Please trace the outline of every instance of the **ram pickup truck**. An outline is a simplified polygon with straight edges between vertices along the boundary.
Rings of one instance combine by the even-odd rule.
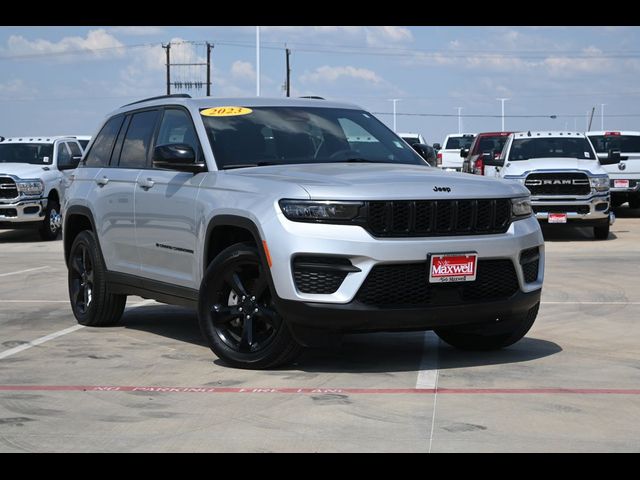
[[[76,167],[82,156],[82,148],[76,139],[72,137],[34,136],[4,138],[0,143],[0,229],[37,228],[43,240],[55,240],[60,233],[61,223],[60,206],[65,187],[66,180]]]
[[[593,227],[595,239],[607,239],[611,225],[616,219],[611,210],[609,182],[609,178],[602,164],[614,164],[620,161],[619,153],[612,153],[611,157],[598,159],[592,146],[583,133],[569,132],[528,132],[515,133],[510,135],[499,158],[485,157],[484,166],[498,167],[491,172],[497,177],[518,182],[528,188],[531,194],[531,201],[536,218],[542,223],[553,223],[587,227]]]
[[[513,344],[526,334],[537,316],[543,279],[544,245],[540,227],[532,213],[528,189],[517,183],[443,171],[428,166],[418,154],[372,114],[354,105],[315,99],[215,98],[194,99],[181,95],[149,99],[124,106],[109,115],[94,138],[66,193],[64,208],[64,244],[71,308],[79,324],[95,326],[110,325],[120,321],[128,294],[197,308],[202,334],[213,352],[230,365],[243,368],[270,368],[293,360],[303,346],[319,345],[346,333],[394,330],[434,330],[445,342],[463,349],[497,349]]]
[[[621,160],[618,164],[607,165],[603,167],[609,175],[611,196],[613,207],[618,207],[627,201],[631,209],[640,209],[640,131],[593,131],[585,133],[593,145],[599,158],[606,159],[614,152],[619,151],[621,155]]]

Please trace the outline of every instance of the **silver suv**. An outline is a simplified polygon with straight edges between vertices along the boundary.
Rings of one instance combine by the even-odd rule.
[[[524,336],[537,316],[543,278],[544,246],[540,228],[532,212],[527,189],[515,183],[431,169],[419,155],[374,116],[356,106],[319,100],[250,98],[236,99],[193,99],[176,95],[150,99],[124,106],[107,117],[75,174],[64,201],[64,242],[71,306],[79,323],[98,327],[119,322],[128,294],[197,308],[202,333],[215,354],[234,367],[269,368],[291,361],[303,347],[325,343],[343,333],[388,330],[433,330],[449,344],[466,349],[493,349],[510,345]]]

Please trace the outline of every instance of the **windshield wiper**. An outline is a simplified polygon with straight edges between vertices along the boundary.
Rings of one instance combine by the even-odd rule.
[[[233,164],[223,165],[222,170],[232,169],[245,168],[261,166],[281,165],[280,164],[280,163],[265,161],[259,161],[261,162],[249,163],[237,164]]]
[[[350,163],[384,163],[382,162],[381,162],[364,158],[355,157],[349,158],[348,158],[340,160],[335,160],[330,163],[341,163],[345,162]]]

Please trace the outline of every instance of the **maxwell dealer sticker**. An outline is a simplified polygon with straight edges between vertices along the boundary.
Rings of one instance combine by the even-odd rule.
[[[235,116],[246,115],[252,113],[252,109],[244,107],[234,106],[220,106],[222,107],[217,107],[205,109],[200,111],[200,114],[204,116],[218,117]]]
[[[464,254],[446,254],[432,255],[430,263],[429,282],[434,283],[457,282],[473,281],[476,279],[477,253],[466,253]]]
[[[623,179],[614,179],[614,188],[628,188],[629,186],[629,180]]]
[[[548,223],[567,223],[567,214],[563,213],[550,213],[548,216]]]

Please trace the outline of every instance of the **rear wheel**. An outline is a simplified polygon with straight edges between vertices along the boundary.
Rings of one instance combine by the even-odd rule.
[[[633,209],[637,209],[640,208],[640,196],[636,196],[630,196],[628,203],[629,203],[629,207]]]
[[[124,310],[126,302],[126,295],[110,294],[106,277],[106,271],[93,231],[83,231],[75,239],[70,250],[68,262],[68,288],[73,313],[79,324],[90,326],[110,326],[118,323]]]
[[[294,339],[285,321],[277,311],[269,285],[265,268],[254,245],[246,243],[239,243],[229,247],[221,252],[208,267],[202,282],[199,295],[199,321],[201,330],[213,353],[232,366],[240,368],[262,369],[271,368],[290,362],[300,353],[301,347]]]
[[[483,326],[471,327],[467,326],[444,329],[438,329],[434,331],[441,339],[452,346],[464,350],[494,350],[506,347],[515,343],[525,336],[530,329],[536,319],[539,307],[539,303],[525,313],[519,316],[503,320],[502,322]]]
[[[46,208],[44,221],[39,230],[41,238],[48,241],[56,239],[61,231],[61,220],[60,207],[58,202],[53,200],[49,200]]]

